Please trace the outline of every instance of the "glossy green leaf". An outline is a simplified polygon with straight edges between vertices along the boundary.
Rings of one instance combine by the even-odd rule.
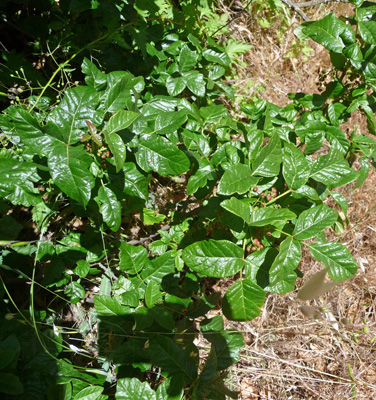
[[[243,337],[241,333],[233,330],[227,330],[220,332],[209,332],[204,334],[204,337],[214,346],[217,358],[217,370],[220,371],[227,368],[233,364],[239,361],[240,357],[240,350],[244,347],[244,342]]]
[[[329,270],[328,272],[331,279],[335,281],[340,281],[353,277],[357,270],[357,264],[347,248],[343,244],[334,242],[326,243],[316,242],[309,246],[312,256],[323,263]]]
[[[112,297],[105,295],[96,295],[94,298],[94,303],[96,311],[99,317],[104,316],[102,317],[119,316],[129,314],[128,307],[122,305],[117,297]]]
[[[364,41],[365,42],[371,44],[376,44],[376,22],[374,21],[361,21],[358,23],[358,27],[360,35]]]
[[[190,176],[187,186],[187,194],[190,195],[195,193],[199,188],[204,187],[207,183],[208,179],[212,177],[212,171],[213,169],[211,165],[199,169],[195,174]]]
[[[175,273],[175,259],[171,251],[166,253],[159,257],[155,258],[145,267],[141,273],[141,277],[143,281],[147,283],[151,280],[155,280],[159,285],[166,276]]]
[[[107,81],[106,75],[97,68],[95,64],[94,64],[85,57],[83,62],[81,66],[82,72],[83,72],[85,76],[85,80],[86,84],[93,87],[97,90],[101,89],[106,85]]]
[[[240,200],[235,197],[231,197],[230,199],[225,200],[221,202],[221,206],[228,211],[241,218],[248,224],[250,223],[250,219],[251,209],[250,205]]]
[[[79,86],[66,91],[63,99],[59,105],[54,109],[50,113],[47,120],[53,122],[56,127],[58,127],[59,131],[57,137],[65,143],[68,144],[73,144],[78,142],[81,138],[83,131],[87,131],[87,126],[85,121],[88,120],[98,126],[102,121],[102,115],[97,110],[100,98],[99,94],[94,88],[87,86]],[[54,135],[58,133],[55,130]]]
[[[183,259],[189,268],[205,276],[216,277],[227,277],[235,275],[244,265],[243,254],[243,250],[233,243],[225,240],[211,240],[196,242],[190,245],[183,250]]]
[[[150,308],[151,307],[153,306],[162,299],[162,295],[160,289],[160,285],[154,281],[152,279],[148,284],[145,291],[145,302],[146,306]]]
[[[15,205],[23,205],[26,207],[40,203],[42,200],[38,190],[34,186],[35,182],[39,182],[40,178],[37,172],[36,164],[23,162],[13,159],[8,159],[0,158],[0,196],[9,200]]]
[[[179,374],[183,373],[186,379],[186,382],[192,382],[197,376],[197,366],[187,352],[181,347],[170,337],[156,335],[150,342],[148,349],[153,363],[163,368],[171,375]]]
[[[172,175],[178,175],[186,172],[189,168],[190,164],[189,160],[183,152],[179,150],[177,146],[166,139],[156,134],[149,134],[141,137],[138,141],[138,148],[136,154],[136,158],[139,165],[145,172],[154,171],[158,172],[161,176]]]
[[[231,60],[227,54],[216,49],[212,48],[207,48],[203,51],[203,55],[205,59],[211,62],[220,64],[221,65],[228,66],[231,64]]]
[[[347,210],[348,212],[348,203],[346,197],[339,193],[332,190],[330,193],[331,196],[339,206],[344,215],[347,222],[348,224]]]
[[[334,13],[332,13],[322,19],[313,22],[303,28],[303,33],[318,43],[324,46],[327,50],[332,51],[335,53],[341,53],[345,46],[340,36],[344,30],[344,23],[336,17]]]
[[[197,71],[191,71],[185,74],[185,78],[187,83],[187,86],[191,92],[200,97],[204,97],[206,92],[206,86],[203,75]]]
[[[91,197],[91,190],[94,186],[94,179],[89,169],[92,160],[88,154],[83,150],[83,146],[69,147],[62,145],[57,145],[56,144],[49,155],[48,164],[51,170],[51,175],[56,185],[70,197],[86,206]]]
[[[223,312],[227,319],[238,321],[249,321],[260,315],[260,307],[264,304],[265,298],[265,291],[249,279],[241,279],[233,284],[227,291],[223,299],[222,306]]]
[[[111,117],[108,121],[105,127],[105,131],[109,136],[116,132],[127,128],[135,122],[142,114],[130,111],[120,110],[113,115]]]
[[[141,218],[142,222],[146,225],[153,225],[157,223],[159,223],[165,220],[166,216],[162,214],[156,214],[156,212],[154,210],[143,208]]]
[[[115,399],[118,400],[156,400],[156,393],[151,389],[150,385],[146,382],[142,382],[137,378],[121,378],[117,380]]]
[[[251,213],[250,224],[252,226],[260,226],[273,225],[281,221],[285,221],[290,220],[296,218],[296,214],[291,211],[287,209],[277,209],[269,207],[260,208],[255,210]]]
[[[181,76],[182,77],[176,77],[168,76],[167,80],[166,81],[166,87],[169,95],[172,96],[176,96],[180,94],[186,87],[187,83],[185,78]]]
[[[78,275],[80,278],[86,277],[90,270],[90,263],[85,260],[79,260],[78,259],[76,268],[74,269],[74,273]]]
[[[187,114],[185,110],[182,110],[177,112],[173,111],[174,112],[161,112],[156,115],[155,122],[155,132],[159,134],[166,134],[171,133],[177,130],[184,124],[187,119]]]
[[[96,199],[100,206],[100,212],[102,215],[104,221],[112,231],[116,232],[120,228],[121,222],[121,205],[113,191],[109,187],[105,186],[101,186],[98,191],[98,196]]]
[[[334,224],[338,217],[338,213],[334,210],[330,208],[325,205],[320,205],[311,208],[302,212],[299,216],[294,228],[293,234],[294,238],[298,240],[303,240],[312,238],[325,229],[329,227]]]
[[[251,169],[247,166],[243,164],[236,164],[232,165],[226,170],[219,183],[217,193],[224,195],[230,195],[236,193],[242,194],[248,191],[251,187],[256,185],[258,181],[258,178],[252,177],[251,174],[252,174]]]
[[[119,267],[121,270],[129,272],[131,274],[136,274],[142,270],[146,266],[150,263],[147,256],[147,251],[145,247],[141,246],[136,246],[123,242],[120,244],[119,263]]]
[[[107,79],[110,83],[103,97],[103,104],[105,111],[111,113],[115,113],[126,108],[127,101],[131,99],[131,93],[130,91],[133,87],[130,76],[126,74],[122,73],[122,76],[118,77],[114,75],[112,77],[111,74],[107,75]]]
[[[356,179],[359,175],[359,173],[348,166],[348,163],[339,152],[331,151],[328,155],[320,156],[314,163],[311,172],[310,177],[314,179],[319,182],[323,183],[330,188],[341,186],[350,182]]]
[[[360,160],[361,166],[361,168],[359,172],[360,173],[355,185],[355,188],[357,188],[361,186],[365,181],[368,175],[370,167],[370,163],[367,157],[362,156]],[[0,180],[1,182],[1,178]]]
[[[197,62],[198,58],[198,53],[195,51],[190,50],[190,48],[186,45],[184,46],[183,46],[178,57],[179,72],[182,73],[188,72],[194,68]]]
[[[116,168],[116,172],[120,171],[124,165],[126,157],[126,147],[123,141],[119,135],[115,133],[109,134],[106,132],[104,132],[105,137],[107,143],[114,158]]]
[[[295,190],[298,189],[307,182],[310,174],[310,167],[308,162],[300,150],[293,145],[285,142],[283,152],[283,175],[289,187]]]
[[[81,390],[74,396],[73,400],[95,400],[99,399],[100,396],[103,391],[103,387],[95,386],[89,386]]]
[[[140,172],[137,168],[135,163],[131,162],[126,162],[123,167],[120,173],[116,174],[110,173],[109,176],[110,180],[115,186],[128,195],[137,197],[146,200],[148,197],[148,188],[151,176]]]
[[[281,244],[278,256],[275,259],[269,271],[269,284],[266,290],[277,293],[282,294],[292,291],[294,289],[297,276],[294,271],[299,265],[301,258],[301,245],[297,240],[291,237],[287,237]]]
[[[267,145],[262,148],[254,162],[252,164],[252,175],[259,176],[269,177],[278,176],[280,169],[280,165],[282,161],[282,156],[281,141],[278,135],[274,134]]]

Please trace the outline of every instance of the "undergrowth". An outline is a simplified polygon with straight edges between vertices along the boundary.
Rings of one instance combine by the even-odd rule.
[[[225,385],[226,369],[238,361],[244,338],[238,330],[225,328],[224,320],[249,321],[257,317],[268,293],[284,294],[294,290],[296,280],[302,276],[299,266],[303,247],[326,267],[299,291],[302,301],[317,297],[338,282],[350,278],[358,271],[356,262],[340,239],[348,224],[346,198],[334,189],[354,181],[360,187],[376,157],[375,141],[355,127],[349,135],[339,128],[358,110],[365,116],[371,133],[376,130],[374,86],[376,78],[375,48],[376,40],[375,5],[356,0],[354,16],[344,21],[331,14],[318,21],[304,23],[299,30],[300,37],[313,39],[329,51],[335,72],[321,94],[290,93],[291,104],[282,108],[261,99],[241,105],[242,115],[236,118],[230,113],[235,94],[225,80],[243,47],[235,51],[230,42],[219,44],[212,36],[218,29],[208,21],[212,18],[220,28],[224,17],[217,17],[211,1],[185,0],[178,4],[162,1],[120,1],[40,3],[46,8],[41,15],[32,1],[23,6],[34,13],[34,24],[40,23],[40,41],[31,44],[43,54],[47,45],[52,73],[44,78],[29,78],[25,67],[17,69],[26,82],[0,117],[1,140],[0,167],[1,218],[0,222],[1,260],[0,391],[10,398],[119,399],[221,399],[238,396]],[[21,6],[8,2],[2,12],[25,23]],[[209,353],[204,360],[196,344],[200,335],[210,343]],[[230,278],[230,285],[224,294],[215,285],[221,278]],[[4,68],[11,68],[12,57],[22,66],[19,56],[8,52]],[[327,241],[327,228],[338,234],[335,241]],[[340,208],[341,213],[326,205],[331,198]],[[41,23],[47,19],[49,29],[45,32]],[[351,167],[359,159],[360,171]],[[324,283],[326,272],[332,282]],[[81,73],[72,66],[81,64]]]

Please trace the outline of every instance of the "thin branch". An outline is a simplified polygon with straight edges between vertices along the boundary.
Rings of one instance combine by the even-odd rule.
[[[141,239],[128,241],[127,244],[136,245],[138,245],[151,240],[161,235],[160,234],[159,232],[155,233],[150,235],[150,236],[142,238]],[[167,231],[170,229],[170,225],[165,225],[161,227],[160,230]]]
[[[301,3],[298,3],[297,6],[301,8],[311,7],[314,6],[328,3],[333,2],[343,3],[347,3],[350,1],[346,0],[314,0],[310,1]]]
[[[286,4],[286,5],[294,10],[306,21],[310,21],[310,20],[307,16],[300,8],[300,4],[296,4],[289,0],[282,0],[282,2]],[[324,1],[326,0],[321,0]]]

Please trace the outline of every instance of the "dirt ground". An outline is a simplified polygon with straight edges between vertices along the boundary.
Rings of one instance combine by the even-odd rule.
[[[349,225],[339,240],[347,246],[359,265],[357,275],[323,295],[318,300],[304,303],[297,299],[296,292],[309,276],[322,269],[322,265],[306,252],[300,266],[306,277],[298,280],[296,291],[283,296],[269,294],[260,316],[250,323],[229,323],[228,328],[233,327],[243,332],[247,344],[242,353],[241,361],[232,368],[229,378],[233,389],[241,391],[241,400],[282,399],[371,400],[376,398],[376,213],[375,170],[371,170],[368,178],[362,187],[355,189],[351,183],[339,191],[346,196],[349,203]],[[241,57],[246,66],[238,68],[238,79],[234,84],[234,90],[243,93],[241,100],[258,96],[279,105],[288,104],[287,92],[319,93],[320,83],[318,79],[319,73],[323,77],[330,73],[331,66],[328,53],[322,46],[309,41],[308,46],[313,48],[307,57],[301,52],[294,54],[295,38],[293,31],[304,19],[298,14],[290,9],[290,26],[281,36],[283,15],[267,28],[261,28],[259,22],[267,10],[257,15],[257,9],[250,13],[244,13],[229,24],[229,29],[237,39],[253,45],[252,49]],[[338,16],[351,14],[351,4],[329,3],[304,9],[304,13],[311,19],[320,19],[332,11]],[[315,318],[304,316],[299,307],[304,304],[315,307]],[[364,132],[367,128],[363,122],[359,127]],[[234,16],[234,10],[224,10]],[[330,231],[331,238],[338,237]]]

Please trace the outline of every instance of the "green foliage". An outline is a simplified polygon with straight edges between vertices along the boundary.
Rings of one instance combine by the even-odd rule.
[[[76,45],[87,32],[84,23],[89,14],[97,20],[121,41],[117,45],[136,52],[143,65],[137,75],[131,63],[117,70],[84,57],[81,70],[86,84],[65,89],[58,104],[50,104],[42,94],[6,108],[0,118],[3,139],[0,153],[1,235],[0,377],[2,393],[20,398],[127,399],[236,398],[236,393],[226,388],[222,371],[238,361],[243,343],[241,332],[226,330],[221,315],[208,318],[206,313],[221,304],[223,314],[232,321],[248,321],[258,316],[267,292],[286,293],[294,289],[304,245],[308,247],[313,257],[324,264],[332,280],[339,281],[353,277],[358,265],[341,241],[327,242],[325,229],[337,230],[348,224],[346,198],[332,189],[357,180],[356,186],[365,181],[370,165],[375,164],[376,143],[366,134],[347,136],[339,127],[358,109],[366,116],[370,131],[375,133],[375,77],[373,7],[359,4],[352,22],[354,29],[332,14],[319,21],[302,24],[302,32],[330,50],[336,75],[321,95],[291,94],[292,103],[282,108],[263,100],[242,105],[243,121],[233,118],[218,98],[235,96],[221,79],[231,66],[229,54],[210,37],[205,37],[196,17],[210,3],[205,1],[180,1],[182,11],[164,1],[63,2],[61,12],[71,12],[80,20],[62,32],[72,34]],[[95,332],[95,352],[84,344],[72,343],[62,325],[61,313],[68,303],[78,312],[71,334],[84,335]],[[26,302],[13,283],[21,278],[31,282],[30,310],[17,307],[19,295]],[[223,296],[210,286],[211,278],[232,277],[234,281]],[[211,343],[206,363],[200,363],[201,351],[194,342],[200,333]],[[100,57],[107,58],[108,37],[96,36]],[[329,195],[337,202],[345,218],[325,204]],[[139,229],[149,235],[147,240],[128,240]],[[360,172],[351,167],[357,156],[362,157]],[[25,216],[35,223],[32,232],[23,225]],[[94,296],[94,311],[85,303]],[[44,295],[50,300],[46,306],[41,300]],[[179,23],[186,15],[184,29]],[[94,368],[81,367],[94,362]]]

